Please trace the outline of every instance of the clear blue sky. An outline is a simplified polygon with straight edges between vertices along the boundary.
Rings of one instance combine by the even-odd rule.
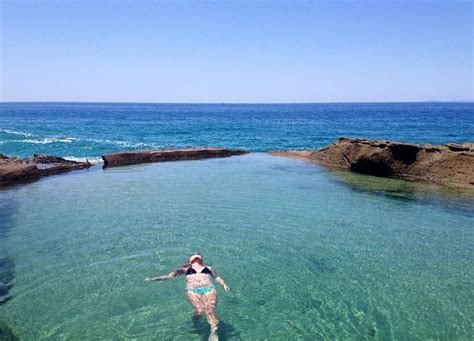
[[[272,2],[228,1],[199,2],[193,1],[160,2],[156,1],[0,1],[1,19],[1,101],[83,101],[148,102],[335,102],[372,101],[473,100],[473,1],[348,1],[342,2],[276,1]]]

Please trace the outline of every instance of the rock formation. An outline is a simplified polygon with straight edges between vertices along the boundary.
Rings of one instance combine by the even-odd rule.
[[[336,143],[325,147],[319,150],[289,151],[273,151],[269,154],[306,159],[328,168],[344,170],[375,176],[400,178],[415,181],[424,181],[460,187],[474,188],[474,144],[470,143],[460,144],[451,143],[445,146],[422,145],[364,139],[338,138]]]
[[[26,159],[9,158],[0,154],[0,186],[8,185],[24,181],[37,179],[41,177],[70,171],[72,170],[88,168],[92,165],[88,162],[77,162],[63,159],[59,157],[35,154],[32,158]]]
[[[201,147],[195,147],[197,148],[175,149],[165,149],[153,150],[135,151],[115,153],[106,154],[102,155],[105,167],[112,167],[126,165],[155,162],[186,160],[209,158],[229,157],[235,155],[241,155],[246,153],[246,151],[240,150],[233,150],[221,148]]]

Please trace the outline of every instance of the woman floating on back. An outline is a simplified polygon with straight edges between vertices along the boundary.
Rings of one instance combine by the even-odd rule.
[[[188,264],[173,271],[168,274],[156,277],[151,277],[145,278],[145,282],[152,281],[161,281],[170,279],[185,273],[186,285],[186,295],[187,299],[193,307],[196,316],[205,315],[210,326],[211,332],[209,339],[213,340],[217,340],[217,332],[218,320],[215,313],[215,309],[217,302],[217,292],[212,282],[212,277],[214,277],[217,283],[223,286],[224,290],[228,292],[229,288],[221,277],[217,276],[212,267],[204,265],[202,256],[198,254],[193,254],[189,259]]]

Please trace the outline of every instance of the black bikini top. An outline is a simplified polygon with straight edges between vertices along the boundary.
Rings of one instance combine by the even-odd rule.
[[[197,273],[195,269],[194,268],[190,266],[187,270],[185,274],[186,276],[188,275],[195,274]],[[211,270],[207,267],[204,267],[201,271],[200,273],[205,274],[212,275],[212,274]]]

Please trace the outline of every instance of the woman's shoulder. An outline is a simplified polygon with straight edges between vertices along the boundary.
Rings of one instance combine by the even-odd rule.
[[[211,265],[206,265],[206,266],[211,274],[211,275],[216,276],[216,273],[214,267],[210,266]]]
[[[176,271],[176,272],[181,273],[185,273],[189,268],[189,266],[183,266],[179,267]]]

